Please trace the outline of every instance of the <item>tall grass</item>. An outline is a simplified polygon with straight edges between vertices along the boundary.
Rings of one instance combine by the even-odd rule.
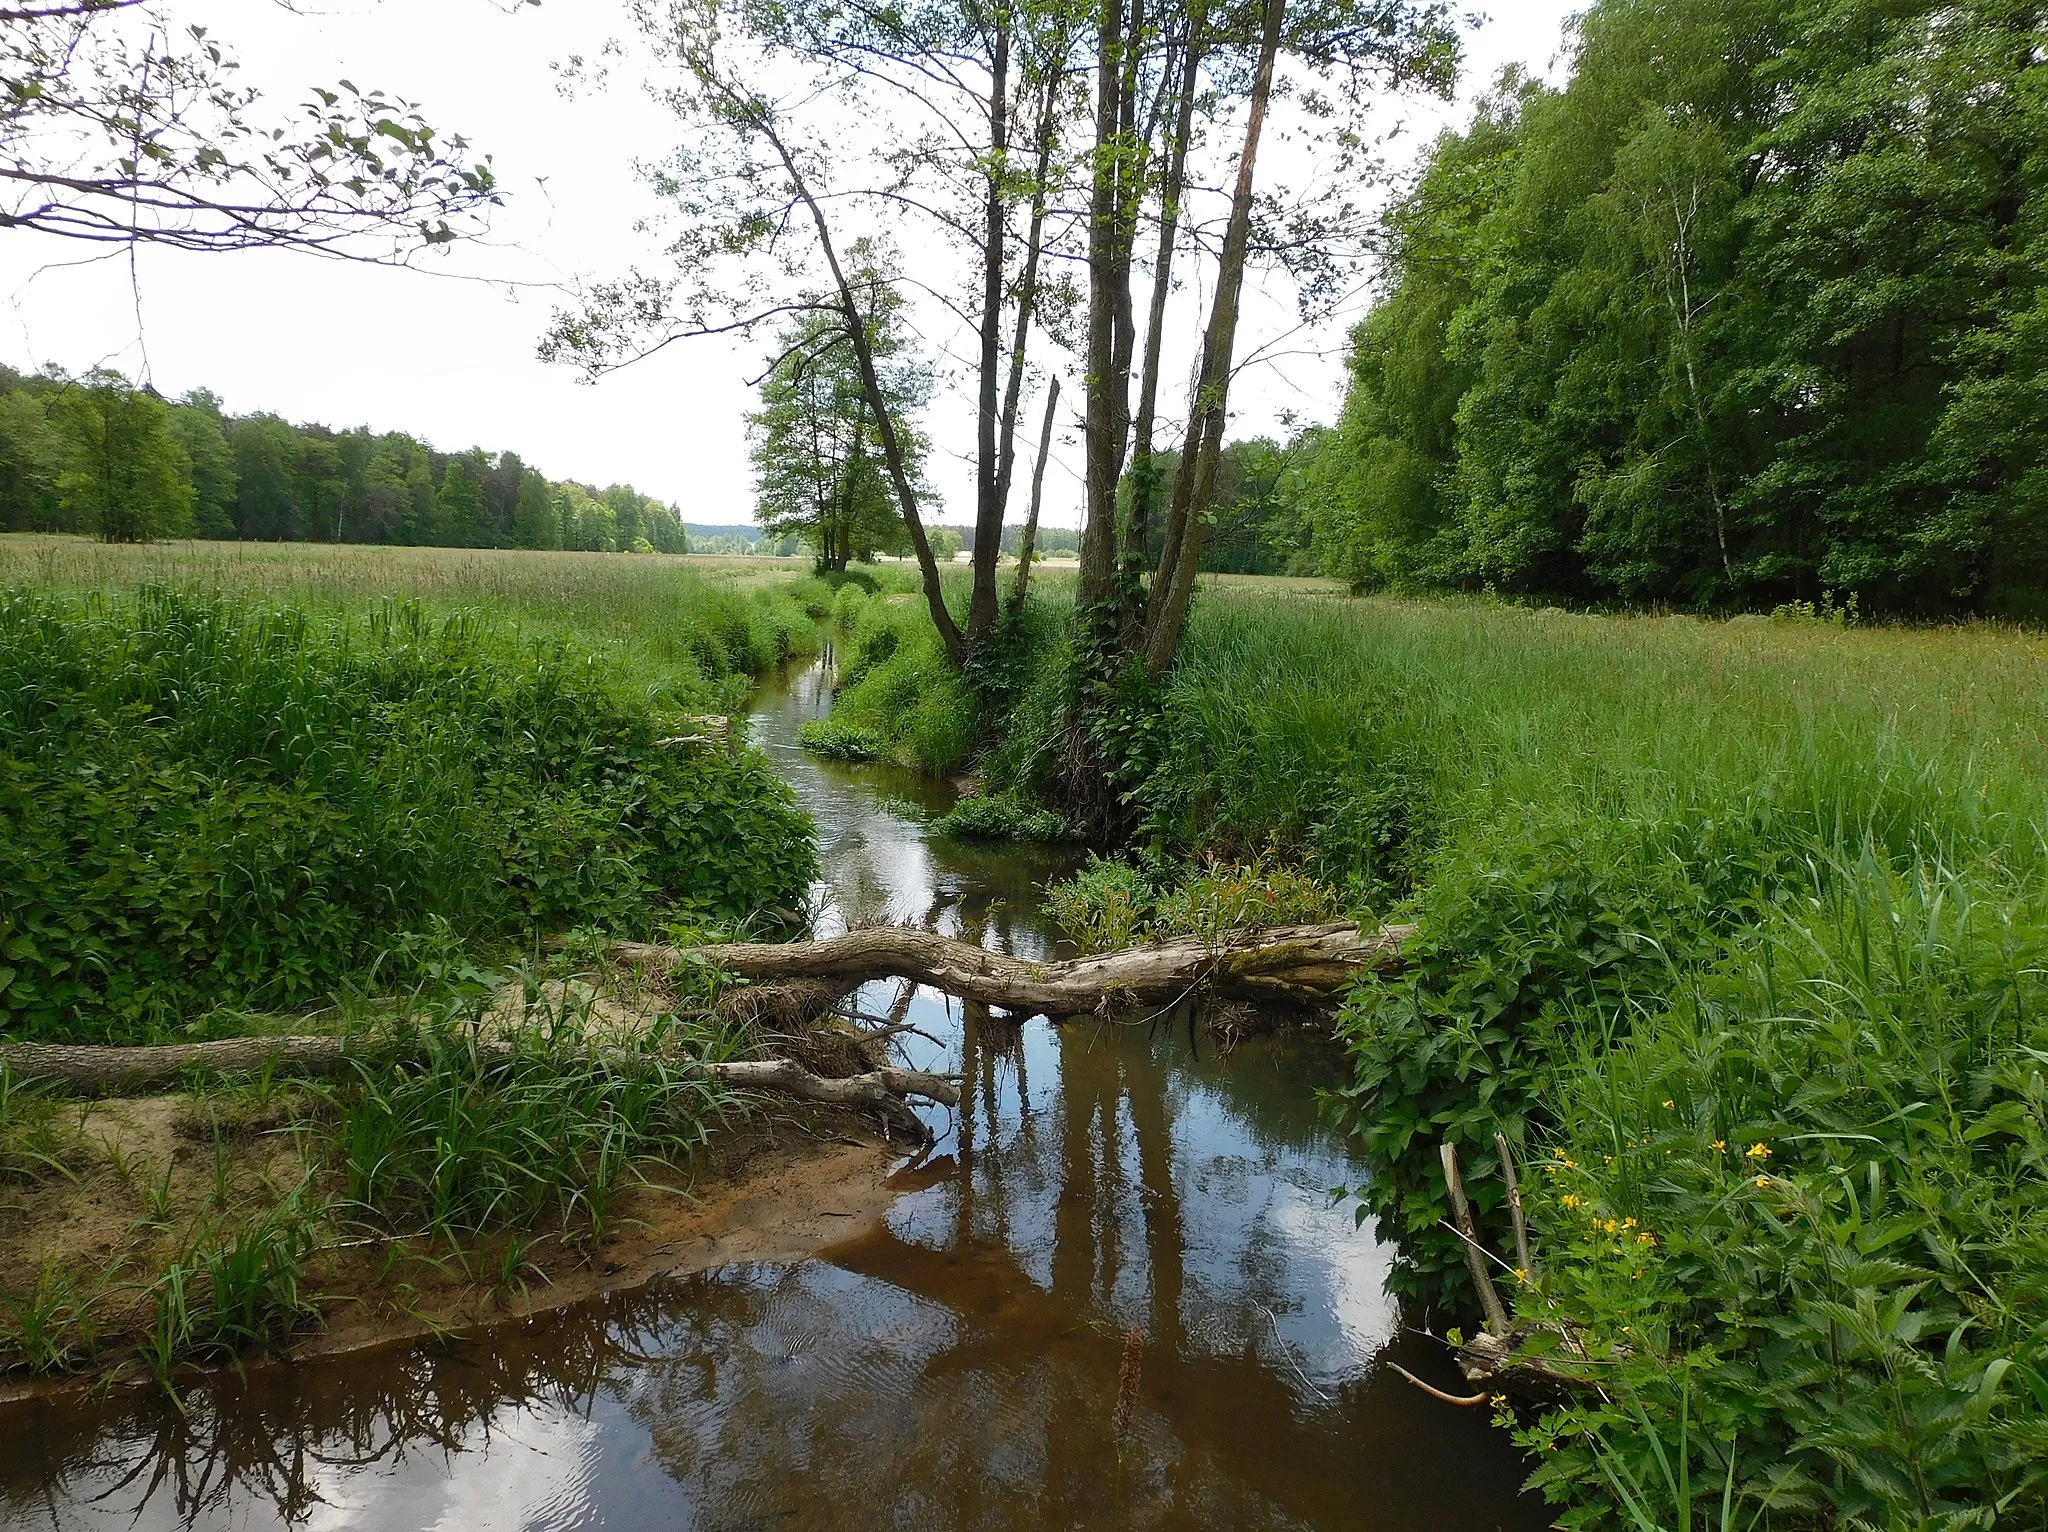
[[[983,703],[976,690],[952,665],[920,599],[907,592],[880,589],[866,594],[853,585],[840,587],[833,609],[839,689],[829,723],[806,730],[805,746],[831,758],[860,760],[887,757],[937,776],[957,771],[982,743]]]
[[[704,1146],[712,1120],[734,1100],[692,1061],[725,1052],[729,1041],[670,1017],[629,1036],[607,1037],[567,1006],[501,1027],[475,1021],[424,1023],[383,1058],[357,1060],[348,1080],[326,1092],[335,1126],[325,1129],[346,1208],[386,1229],[430,1235],[459,1250],[463,1237],[509,1230],[595,1240],[609,1231],[614,1203],[652,1161],[683,1165]]]
[[[0,537],[0,586],[83,592],[154,586],[198,595],[224,595],[330,615],[357,617],[395,598],[413,602],[437,615],[482,610],[495,625],[534,640],[554,640],[602,662],[623,685],[664,688],[711,708],[737,707],[749,677],[793,654],[813,652],[817,641],[811,618],[824,614],[832,592],[798,576],[788,561],[346,545],[193,542],[113,545],[75,538],[15,534]]]
[[[811,830],[784,785],[757,755],[664,746],[716,692],[696,670],[646,690],[622,684],[602,659],[465,610],[442,617],[400,602],[351,618],[148,587],[133,593],[0,593],[0,1016],[13,1031],[62,1039],[158,1040],[237,1010],[294,1008],[380,972],[389,980],[433,950],[580,923],[630,929],[676,907],[729,919],[800,902],[812,869]]]

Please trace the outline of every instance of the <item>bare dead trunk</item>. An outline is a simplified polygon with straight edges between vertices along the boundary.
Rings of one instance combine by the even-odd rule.
[[[1199,564],[1204,519],[1212,502],[1225,422],[1236,327],[1248,249],[1257,156],[1270,97],[1286,0],[1266,0],[1261,49],[1209,325],[1204,337],[1202,360],[1158,572],[1152,585],[1144,654],[1149,674],[1163,676],[1178,649]]]
[[[99,1090],[158,1087],[189,1073],[214,1074],[250,1072],[269,1066],[296,1075],[332,1073],[350,1057],[353,1040],[326,1036],[275,1036],[149,1047],[111,1047],[21,1043],[0,1045],[0,1063],[18,1078],[59,1081],[76,1087]],[[899,1108],[905,1096],[918,1096],[952,1106],[958,1103],[958,1089],[948,1076],[886,1067],[843,1078],[823,1078],[786,1059],[704,1062],[696,1066],[709,1078],[735,1089],[771,1091],[810,1101],[858,1107]]]
[[[1013,614],[1023,609],[1028,588],[1042,497],[1043,480],[1054,428],[1057,403],[1061,386],[1059,376],[1053,376],[1049,385],[1037,457],[1033,472],[1028,511],[1020,539],[1018,563],[1010,604]]]
[[[733,943],[682,949],[649,944],[615,943],[610,951],[620,960],[662,967],[701,960],[740,977],[762,980],[823,979],[850,986],[882,977],[907,978],[968,1000],[1058,1019],[1118,1007],[1168,1004],[1204,989],[1245,998],[1321,1003],[1337,998],[1362,973],[1395,967],[1410,926],[1364,929],[1351,922],[1229,933],[1212,942],[1181,939],[1088,958],[1033,963],[910,927],[872,926],[819,942]]]

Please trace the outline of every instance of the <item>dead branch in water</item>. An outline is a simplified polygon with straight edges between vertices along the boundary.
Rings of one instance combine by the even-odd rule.
[[[1394,967],[1411,926],[1362,928],[1350,922],[1227,933],[1213,940],[1179,939],[1093,957],[1033,962],[912,928],[878,925],[817,942],[731,943],[689,948],[620,942],[611,946],[613,957],[665,969],[686,961],[702,961],[751,980],[827,979],[849,987],[883,977],[907,978],[961,998],[1054,1018],[1094,1013],[1108,1006],[1162,1005],[1201,987],[1246,998],[1318,1003],[1334,1000],[1362,973]]]

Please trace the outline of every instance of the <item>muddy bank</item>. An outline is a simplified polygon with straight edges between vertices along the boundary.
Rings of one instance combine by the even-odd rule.
[[[505,1270],[506,1239],[477,1239],[462,1248],[341,1228],[313,1256],[306,1279],[322,1307],[320,1322],[287,1347],[234,1358],[236,1368],[310,1359],[515,1320],[667,1275],[693,1274],[736,1262],[792,1262],[875,1228],[896,1192],[889,1175],[901,1159],[868,1118],[831,1108],[776,1108],[721,1127],[696,1163],[650,1168],[648,1182],[625,1193],[604,1236],[571,1242],[544,1234],[523,1245],[517,1269]],[[206,1098],[159,1096],[84,1104],[78,1133],[85,1146],[69,1175],[0,1191],[0,1293],[30,1295],[48,1267],[106,1274],[100,1296],[102,1356],[71,1374],[0,1377],[0,1403],[88,1388],[104,1382],[149,1384],[150,1373],[120,1339],[147,1324],[149,1285],[165,1260],[216,1218],[262,1212],[267,1191],[294,1187],[310,1173],[297,1138],[281,1124],[236,1123],[234,1136],[215,1137],[221,1117]],[[188,1364],[178,1376],[195,1378],[206,1369]]]

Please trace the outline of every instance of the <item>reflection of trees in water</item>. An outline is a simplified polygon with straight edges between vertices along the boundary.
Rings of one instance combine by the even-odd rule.
[[[352,1470],[396,1465],[430,1452],[448,1457],[489,1447],[496,1422],[512,1409],[586,1410],[599,1389],[646,1360],[647,1349],[666,1345],[673,1296],[657,1286],[442,1345],[389,1348],[322,1363],[258,1367],[239,1378],[229,1373],[194,1385],[175,1403],[152,1391],[27,1405],[10,1418],[8,1451],[0,1452],[0,1507],[16,1522],[40,1506],[54,1525],[60,1502],[83,1502],[139,1520],[149,1510],[187,1521],[245,1515],[302,1523],[319,1503],[318,1482]]]

